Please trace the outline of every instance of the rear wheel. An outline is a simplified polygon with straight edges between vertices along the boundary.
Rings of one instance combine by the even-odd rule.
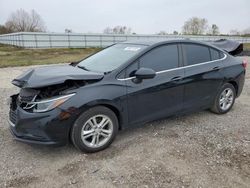
[[[111,144],[115,137],[118,131],[118,121],[116,116],[113,111],[112,111],[108,108],[102,106],[98,106],[92,108],[81,114],[74,124],[72,129],[71,136],[72,141],[75,147],[85,152],[96,152],[102,150],[106,148]]]
[[[213,107],[212,105],[211,111],[218,114],[223,114],[229,112],[232,107],[235,101],[236,93],[235,89],[233,85],[229,83],[225,83],[227,84],[224,84],[217,94],[215,99],[214,102]]]

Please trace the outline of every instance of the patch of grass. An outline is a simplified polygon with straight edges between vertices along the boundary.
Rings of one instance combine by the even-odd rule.
[[[244,43],[243,46],[244,50],[250,51],[250,43]]]
[[[78,61],[89,55],[94,53],[100,50],[100,48],[90,48],[80,49],[66,48],[38,49],[27,49],[15,47],[7,45],[0,45],[0,68],[6,67],[21,66],[35,65],[44,64],[48,64],[67,63],[71,62]]]

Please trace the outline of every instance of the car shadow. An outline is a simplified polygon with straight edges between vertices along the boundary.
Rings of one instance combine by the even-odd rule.
[[[202,116],[209,113],[211,113],[207,111],[203,111],[197,112],[191,114],[187,114],[179,116],[173,116],[159,120],[153,121],[140,125],[133,127],[128,128],[124,130],[119,131],[114,143],[112,143],[110,147],[106,149],[96,153],[84,153],[78,150],[70,143],[64,146],[54,147],[56,146],[48,146],[31,144],[21,143],[17,141],[13,140],[14,144],[18,147],[32,155],[35,156],[39,155],[48,157],[50,156],[56,158],[60,158],[63,156],[64,158],[75,155],[84,154],[87,159],[96,160],[103,159],[112,158],[116,156],[120,153],[125,151],[128,147],[133,147],[134,144],[138,144],[141,138],[147,136],[149,137],[153,135],[158,133],[162,128],[167,129],[166,132],[170,132],[170,134],[166,136],[174,137],[178,137],[178,134],[173,132],[172,128],[181,124],[186,121],[186,119],[192,120],[195,116]]]

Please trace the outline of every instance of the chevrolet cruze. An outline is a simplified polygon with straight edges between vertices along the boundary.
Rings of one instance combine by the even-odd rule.
[[[10,129],[16,140],[28,143],[51,145],[64,145],[71,141],[75,147],[84,152],[95,152],[107,148],[114,140],[119,130],[131,127],[168,116],[206,109],[210,109],[213,113],[222,114],[227,113],[232,107],[236,98],[240,95],[244,84],[246,63],[230,54],[222,49],[210,44],[189,40],[173,40],[169,41],[145,41],[125,42],[113,45],[98,52],[78,62],[67,65],[60,65],[35,68],[27,71],[12,81],[14,85],[20,88],[20,92],[11,97],[9,117]]]

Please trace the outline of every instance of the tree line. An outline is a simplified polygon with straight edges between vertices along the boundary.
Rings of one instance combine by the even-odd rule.
[[[45,32],[46,30],[45,24],[41,17],[35,10],[31,10],[31,12],[30,13],[22,9],[19,9],[11,14],[8,19],[4,25],[0,25],[0,34],[10,33],[17,32]]]
[[[3,34],[17,32],[45,32],[46,28],[45,23],[39,14],[35,10],[31,10],[31,12],[28,12],[22,9],[20,9],[10,14],[10,15],[4,25],[0,25],[0,34]],[[161,35],[172,34],[176,35],[180,34],[191,35],[220,35],[220,30],[218,25],[214,24],[209,25],[207,19],[197,17],[193,17],[185,21],[181,31],[182,32],[174,31],[172,33],[168,33],[165,31],[161,31],[155,34]],[[103,33],[108,34],[136,34],[130,27],[118,25],[114,27],[106,27],[103,31]],[[230,35],[237,35],[250,36],[250,27],[242,32],[235,29],[230,31]],[[65,33],[73,33],[72,29],[65,28]]]

